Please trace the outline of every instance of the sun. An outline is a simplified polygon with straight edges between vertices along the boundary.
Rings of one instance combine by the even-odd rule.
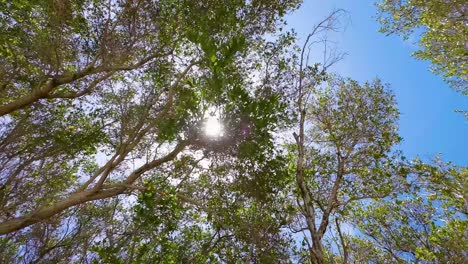
[[[218,117],[214,116],[207,118],[204,125],[205,134],[208,136],[213,137],[219,137],[223,135],[223,128],[221,123],[220,122]]]

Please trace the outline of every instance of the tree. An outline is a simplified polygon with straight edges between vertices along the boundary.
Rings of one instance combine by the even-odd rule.
[[[392,177],[398,170],[399,162],[397,153],[393,153],[392,147],[401,140],[397,133],[396,122],[398,115],[393,96],[379,80],[361,85],[353,80],[336,78],[332,77],[324,87],[307,87],[313,91],[303,110],[304,126],[308,128],[302,137],[295,135],[297,147],[303,150],[297,156],[296,176],[298,203],[297,205],[302,216],[294,228],[296,231],[305,230],[309,232],[311,240],[308,244],[312,263],[324,263],[324,251],[322,241],[329,227],[330,223],[347,215],[353,203],[360,200],[372,198],[382,198],[391,194],[401,184]]]
[[[274,95],[252,94],[264,86],[250,83],[247,78],[252,63],[245,59],[251,51],[261,43],[264,32],[274,32],[279,17],[298,4],[294,1],[161,1],[23,1],[5,2],[1,4],[2,51],[0,112],[2,125],[0,139],[1,199],[0,234],[7,234],[60,215],[70,208],[89,202],[114,197],[135,191],[154,169],[174,160],[178,155],[189,147],[207,145],[200,135],[200,127],[210,106],[227,107],[226,112],[248,103],[273,101]],[[265,120],[251,133],[268,130],[269,121]],[[229,146],[242,146],[242,136]],[[251,115],[265,114],[260,108]]]
[[[303,244],[308,252],[308,259],[313,263],[407,263],[415,261],[425,261],[429,263],[462,263],[467,261],[466,250],[468,239],[466,216],[468,201],[465,191],[467,187],[466,168],[460,167],[437,160],[430,165],[417,160],[409,162],[393,147],[401,140],[397,133],[396,123],[398,115],[393,96],[379,80],[361,85],[354,81],[333,76],[328,78],[328,84],[320,86],[315,85],[316,77],[306,83],[314,86],[303,86],[313,90],[301,115],[304,117],[304,142],[302,146],[300,136],[295,134],[296,144],[291,147],[291,167],[296,177],[297,214],[290,225],[292,232],[303,234]],[[352,230],[353,235],[345,234],[344,229]]]
[[[467,198],[463,190],[467,188],[466,168],[462,168],[437,160],[431,165],[415,160],[407,168],[412,171],[406,187],[387,199],[376,200],[357,206],[353,212],[352,220],[365,236],[369,237],[376,247],[388,253],[394,261],[402,263],[416,261],[424,261],[428,263],[463,263],[467,261],[466,248],[468,244],[468,221],[466,221],[467,209]]]
[[[468,65],[467,42],[468,44],[467,12],[466,1],[460,0],[452,0],[448,1],[436,0],[384,0],[377,4],[378,10],[378,19],[382,26],[381,31],[388,34],[396,34],[401,35],[406,39],[413,34],[420,34],[419,44],[420,50],[416,51],[413,55],[417,58],[430,61],[434,72],[443,76],[446,81],[453,87],[466,95],[468,92]]]
[[[0,1],[0,263],[290,263],[298,258],[299,262],[326,263],[385,263],[419,261],[464,262],[466,242],[466,169],[436,162],[430,165],[417,161],[408,164],[394,148],[401,139],[396,132],[398,113],[393,95],[380,80],[363,83],[327,73],[328,68],[343,57],[329,48],[327,38],[315,38],[335,29],[343,10],[336,10],[314,27],[301,48],[295,46],[294,32],[281,32],[285,22],[280,18],[298,5],[298,1],[186,0],[128,0]],[[309,65],[311,45],[322,42],[327,46],[322,64]],[[205,132],[207,120],[214,115],[221,122],[223,135],[211,136]],[[393,234],[401,234],[402,240],[394,239]],[[290,138],[281,138],[286,130]],[[445,219],[443,225],[434,218]]]

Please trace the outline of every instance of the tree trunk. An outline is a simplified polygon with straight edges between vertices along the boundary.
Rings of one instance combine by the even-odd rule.
[[[322,245],[321,241],[317,241],[319,242],[313,242],[312,249],[311,247],[310,254],[311,260],[313,264],[323,264],[324,262],[323,248]]]

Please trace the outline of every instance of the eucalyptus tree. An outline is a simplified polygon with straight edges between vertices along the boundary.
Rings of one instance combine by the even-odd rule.
[[[75,208],[85,210],[85,203],[107,199],[141,190],[145,179],[154,175],[154,170],[176,159],[181,153],[208,146],[210,142],[199,132],[206,114],[213,105],[232,116],[230,127],[242,127],[241,120],[248,125],[248,130],[233,129],[232,140],[218,143],[235,154],[237,149],[245,146],[243,139],[256,137],[269,140],[265,133],[276,116],[277,95],[270,86],[267,93],[263,92],[265,85],[248,81],[255,64],[247,58],[261,45],[264,33],[274,33],[280,17],[298,5],[296,1],[75,1],[17,1],[0,3],[1,52],[0,81],[0,185],[0,234],[6,234],[10,242],[15,237],[21,240],[21,234],[31,232],[35,227],[25,228],[38,223],[53,221],[60,227],[60,215],[65,217]],[[157,192],[163,191],[164,186],[156,186]]]
[[[430,61],[432,64],[431,70],[437,74],[442,75],[447,82],[453,87],[466,95],[468,92],[468,85],[467,81],[468,71],[468,29],[467,25],[468,21],[468,9],[465,0],[451,0],[447,1],[435,0],[384,0],[377,3],[378,11],[378,19],[382,26],[381,32],[389,34],[395,34],[400,35],[407,39],[412,35],[416,35],[419,39],[419,49],[413,55],[417,58]]]

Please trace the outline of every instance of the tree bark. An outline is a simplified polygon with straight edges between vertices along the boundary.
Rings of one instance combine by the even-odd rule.
[[[316,241],[315,243],[313,238],[313,243],[312,248],[310,251],[311,260],[313,264],[324,264],[323,247],[321,241],[321,237],[320,239],[316,239]]]
[[[72,74],[65,75],[50,79],[43,85],[41,85],[30,93],[22,97],[18,98],[11,102],[7,104],[0,106],[0,116],[2,116],[26,107],[39,100],[45,98],[57,87],[61,85],[70,83],[92,74],[97,73],[101,71],[91,66],[86,68],[82,71]]]
[[[39,84],[37,89],[34,90],[30,93],[11,102],[4,105],[0,105],[0,117],[29,106],[41,99],[50,98],[74,98],[82,96],[87,93],[91,92],[98,83],[106,79],[112,75],[112,73],[119,71],[128,71],[136,69],[144,65],[157,57],[169,55],[171,53],[156,53],[130,65],[112,66],[114,67],[100,66],[95,67],[92,65],[88,66],[81,71],[73,73],[69,73],[51,78],[44,83],[46,84]],[[103,76],[93,81],[89,87],[83,91],[69,94],[59,95],[50,95],[54,90],[61,85],[72,83],[81,79],[87,76],[96,75],[94,74],[107,73]]]

